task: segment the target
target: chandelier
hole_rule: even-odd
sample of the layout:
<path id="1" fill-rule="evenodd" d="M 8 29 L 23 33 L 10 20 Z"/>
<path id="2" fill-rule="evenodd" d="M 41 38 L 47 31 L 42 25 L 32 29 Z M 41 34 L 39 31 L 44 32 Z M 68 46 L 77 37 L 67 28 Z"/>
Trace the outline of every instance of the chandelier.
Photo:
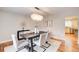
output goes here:
<path id="1" fill-rule="evenodd" d="M 31 14 L 32 21 L 33 20 L 38 21 L 42 21 L 43 20 L 43 16 L 39 14 Z"/>

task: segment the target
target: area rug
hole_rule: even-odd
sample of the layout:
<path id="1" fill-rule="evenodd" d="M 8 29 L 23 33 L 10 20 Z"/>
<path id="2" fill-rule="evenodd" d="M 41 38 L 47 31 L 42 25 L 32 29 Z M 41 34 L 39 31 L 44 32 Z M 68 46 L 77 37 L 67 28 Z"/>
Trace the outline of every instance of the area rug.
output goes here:
<path id="1" fill-rule="evenodd" d="M 60 41 L 54 40 L 53 39 L 48 42 L 51 44 L 48 48 L 47 47 L 45 51 L 44 50 L 44 49 L 37 46 L 36 45 L 35 50 L 37 50 L 37 52 L 44 52 L 42 51 L 46 52 L 57 52 L 58 48 L 60 47 L 61 43 Z"/>

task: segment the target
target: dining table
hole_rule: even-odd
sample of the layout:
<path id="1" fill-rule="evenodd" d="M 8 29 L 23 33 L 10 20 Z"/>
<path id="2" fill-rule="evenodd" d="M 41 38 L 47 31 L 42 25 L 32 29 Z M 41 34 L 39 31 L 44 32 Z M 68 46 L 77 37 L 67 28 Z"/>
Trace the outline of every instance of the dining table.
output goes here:
<path id="1" fill-rule="evenodd" d="M 39 33 L 32 32 L 28 33 L 21 34 L 19 35 L 29 40 L 30 41 L 29 44 L 29 52 L 33 52 L 37 50 L 34 50 L 34 45 L 33 40 L 41 36 L 39 35 L 43 33 L 48 33 L 44 31 L 39 31 Z"/>

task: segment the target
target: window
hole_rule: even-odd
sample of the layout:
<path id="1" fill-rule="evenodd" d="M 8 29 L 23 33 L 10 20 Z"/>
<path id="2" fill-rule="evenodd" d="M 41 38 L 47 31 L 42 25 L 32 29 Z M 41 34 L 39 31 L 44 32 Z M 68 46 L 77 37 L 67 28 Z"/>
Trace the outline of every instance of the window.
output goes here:
<path id="1" fill-rule="evenodd" d="M 68 27 L 72 27 L 72 21 L 70 20 L 66 20 L 65 22 L 65 26 Z"/>

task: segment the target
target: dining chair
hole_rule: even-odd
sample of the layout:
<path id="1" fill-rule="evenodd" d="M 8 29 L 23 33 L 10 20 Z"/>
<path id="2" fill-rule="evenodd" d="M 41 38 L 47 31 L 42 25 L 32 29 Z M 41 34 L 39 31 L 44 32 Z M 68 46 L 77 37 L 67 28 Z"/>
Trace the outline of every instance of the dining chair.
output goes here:
<path id="1" fill-rule="evenodd" d="M 47 31 L 45 38 L 46 42 L 46 46 L 45 47 L 47 48 L 52 45 L 49 43 L 49 33 Z"/>
<path id="2" fill-rule="evenodd" d="M 34 41 L 34 42 L 36 45 L 37 46 L 38 46 L 44 49 L 43 51 L 43 53 L 46 49 L 44 45 L 46 44 L 46 39 L 45 41 L 46 37 L 46 33 L 42 33 L 44 34 L 40 34 L 39 40 Z"/>
<path id="3" fill-rule="evenodd" d="M 10 48 L 14 53 L 14 51 L 17 52 L 25 48 L 25 46 L 29 43 L 25 40 L 20 40 L 20 41 L 17 39 L 15 34 L 12 34 L 11 36 L 13 43 L 13 45 L 5 49 L 5 51 L 9 50 Z M 14 49 L 11 49 L 12 48 Z"/>

